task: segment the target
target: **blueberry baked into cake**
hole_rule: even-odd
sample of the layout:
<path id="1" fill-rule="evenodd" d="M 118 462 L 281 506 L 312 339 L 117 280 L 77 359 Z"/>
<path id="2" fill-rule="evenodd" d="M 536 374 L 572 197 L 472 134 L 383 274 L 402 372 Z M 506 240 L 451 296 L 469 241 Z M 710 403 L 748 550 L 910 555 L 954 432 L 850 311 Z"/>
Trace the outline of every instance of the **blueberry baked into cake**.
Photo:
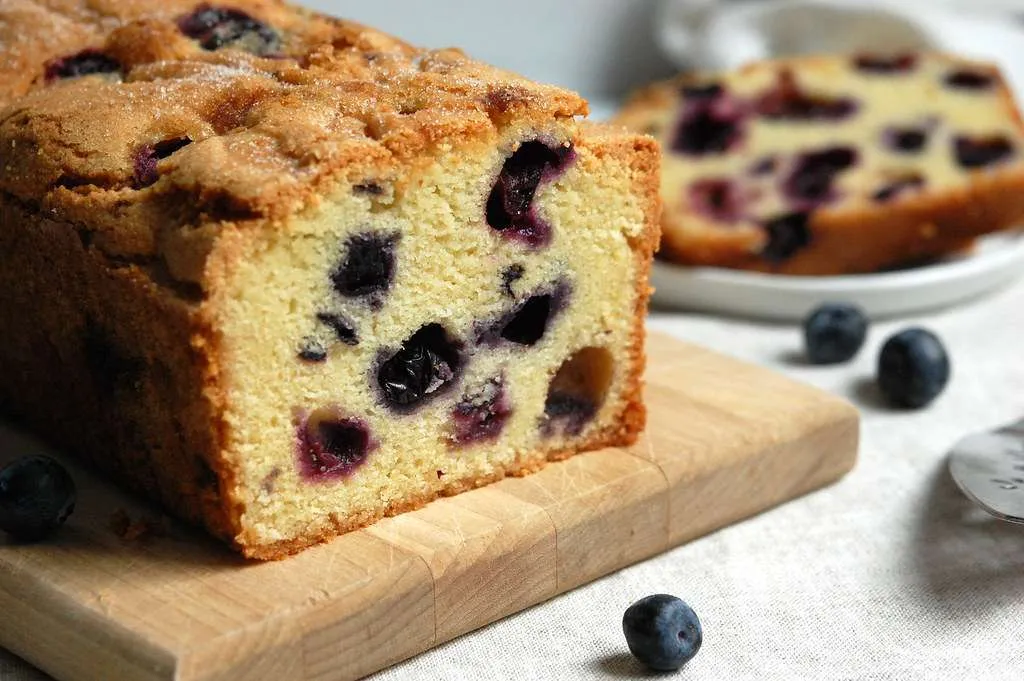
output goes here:
<path id="1" fill-rule="evenodd" d="M 1019 114 L 996 67 L 939 55 L 907 55 L 810 57 L 754 64 L 727 75 L 687 75 L 637 92 L 616 120 L 636 130 L 656 135 L 664 151 L 661 191 L 664 202 L 662 247 L 658 257 L 685 264 L 708 265 L 801 275 L 821 275 L 870 272 L 909 264 L 964 250 L 981 234 L 1011 227 L 1024 217 L 1024 135 Z"/>
<path id="2" fill-rule="evenodd" d="M 388 515 L 586 450 L 632 442 L 645 422 L 640 390 L 648 268 L 658 236 L 658 145 L 649 137 L 583 122 L 587 104 L 572 92 L 537 84 L 471 60 L 457 50 L 425 51 L 371 29 L 270 1 L 213 5 L 181 1 L 9 0 L 0 6 L 0 325 L 0 402 L 7 413 L 187 519 L 202 523 L 250 557 L 274 559 Z"/>

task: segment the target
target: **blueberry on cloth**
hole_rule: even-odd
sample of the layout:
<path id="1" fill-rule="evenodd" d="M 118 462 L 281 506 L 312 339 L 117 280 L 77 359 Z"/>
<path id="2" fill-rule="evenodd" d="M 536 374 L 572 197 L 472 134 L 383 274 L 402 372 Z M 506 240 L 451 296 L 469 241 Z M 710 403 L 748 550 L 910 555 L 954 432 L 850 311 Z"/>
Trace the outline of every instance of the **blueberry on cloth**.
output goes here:
<path id="1" fill-rule="evenodd" d="M 702 644 L 702 629 L 699 619 L 691 607 L 677 597 L 664 594 L 656 594 L 641 599 L 627 609 L 623 618 L 623 630 L 631 653 L 640 661 L 652 669 L 663 671 L 677 670 L 696 655 Z"/>
<path id="2" fill-rule="evenodd" d="M 877 379 L 880 390 L 893 405 L 906 408 L 920 408 L 929 404 L 945 389 L 951 374 L 950 360 L 942 342 L 933 332 L 920 328 L 911 328 L 900 332 L 889 338 L 882 347 L 878 360 Z"/>
<path id="3" fill-rule="evenodd" d="M 855 306 L 847 304 L 828 303 L 817 308 L 805 319 L 803 328 L 806 352 L 810 362 L 814 364 L 836 364 L 848 361 L 854 357 L 863 345 L 867 334 L 868 322 L 863 312 Z"/>

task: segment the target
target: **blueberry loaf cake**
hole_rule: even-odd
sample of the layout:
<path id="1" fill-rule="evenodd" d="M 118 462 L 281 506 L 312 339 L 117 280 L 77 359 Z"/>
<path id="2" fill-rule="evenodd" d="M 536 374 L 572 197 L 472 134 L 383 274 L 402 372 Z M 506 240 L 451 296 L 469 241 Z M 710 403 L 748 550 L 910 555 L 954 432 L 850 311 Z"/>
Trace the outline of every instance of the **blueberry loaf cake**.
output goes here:
<path id="1" fill-rule="evenodd" d="M 658 237 L 658 145 L 650 137 L 582 121 L 588 107 L 578 96 L 477 63 L 456 50 L 423 51 L 371 29 L 264 0 L 215 5 L 181 1 L 9 0 L 0 5 L 0 296 L 0 405 L 6 413 L 180 516 L 202 524 L 252 558 L 274 559 L 386 516 L 594 447 L 632 443 L 645 421 L 640 386 L 649 265 Z"/>
<path id="2" fill-rule="evenodd" d="M 1024 137 L 1018 112 L 996 67 L 937 55 L 810 57 L 758 63 L 726 75 L 688 75 L 652 86 L 636 94 L 620 114 L 617 121 L 658 137 L 664 151 L 661 190 L 664 204 L 661 258 L 685 264 L 707 265 L 800 275 L 865 273 L 923 261 L 968 248 L 978 235 L 1011 227 L 1024 216 Z"/>

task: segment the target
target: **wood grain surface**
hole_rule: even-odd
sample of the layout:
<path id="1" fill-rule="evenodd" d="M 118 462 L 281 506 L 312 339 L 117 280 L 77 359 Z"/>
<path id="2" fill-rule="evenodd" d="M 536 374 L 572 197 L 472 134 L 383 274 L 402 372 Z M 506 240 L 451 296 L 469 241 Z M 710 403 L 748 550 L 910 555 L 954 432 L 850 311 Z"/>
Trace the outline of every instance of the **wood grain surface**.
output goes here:
<path id="1" fill-rule="evenodd" d="M 56 539 L 39 545 L 0 544 L 0 643 L 62 681 L 338 681 L 357 678 L 628 565 L 837 480 L 854 465 L 858 443 L 859 415 L 846 402 L 768 371 L 657 334 L 650 337 L 647 393 L 651 421 L 637 446 L 582 454 L 526 478 L 510 479 L 384 521 L 278 563 L 247 563 L 217 544 L 67 462 L 79 485 L 78 510 Z M 157 519 L 165 532 L 133 541 L 122 540 L 111 528 L 111 517 L 121 508 L 134 520 Z M 0 427 L 0 462 L 43 449 L 36 441 Z"/>

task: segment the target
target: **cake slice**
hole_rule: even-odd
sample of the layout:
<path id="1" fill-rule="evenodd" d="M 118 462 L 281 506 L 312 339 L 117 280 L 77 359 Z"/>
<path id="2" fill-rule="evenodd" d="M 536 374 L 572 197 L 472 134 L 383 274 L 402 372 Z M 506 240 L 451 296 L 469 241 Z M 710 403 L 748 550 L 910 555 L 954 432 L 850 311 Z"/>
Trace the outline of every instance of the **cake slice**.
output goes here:
<path id="1" fill-rule="evenodd" d="M 884 57 L 867 55 L 801 58 L 758 63 L 728 74 L 688 75 L 646 88 L 635 95 L 618 116 L 618 122 L 658 137 L 665 153 L 660 191 L 665 203 L 661 258 L 689 265 L 708 265 L 801 275 L 865 273 L 926 260 L 968 248 L 976 236 L 1014 226 L 1024 217 L 1024 137 L 1019 113 L 996 67 L 941 55 L 909 54 Z"/>
<path id="2" fill-rule="evenodd" d="M 33 72 L 6 89 L 0 120 L 0 369 L 0 406 L 38 433 L 233 544 L 247 556 L 271 560 L 391 514 L 592 448 L 631 443 L 644 423 L 641 384 L 648 267 L 658 236 L 658 145 L 649 137 L 580 122 L 587 104 L 572 92 L 540 85 L 474 61 L 455 50 L 425 51 L 370 29 L 269 2 L 234 3 L 229 7 L 153 1 L 128 3 L 134 13 L 92 24 L 84 3 L 5 3 L 0 21 L 9 31 L 20 10 L 47 7 L 56 35 L 39 40 L 39 22 L 19 26 L 26 39 L 49 47 L 31 64 L 5 41 L 3 62 Z"/>

